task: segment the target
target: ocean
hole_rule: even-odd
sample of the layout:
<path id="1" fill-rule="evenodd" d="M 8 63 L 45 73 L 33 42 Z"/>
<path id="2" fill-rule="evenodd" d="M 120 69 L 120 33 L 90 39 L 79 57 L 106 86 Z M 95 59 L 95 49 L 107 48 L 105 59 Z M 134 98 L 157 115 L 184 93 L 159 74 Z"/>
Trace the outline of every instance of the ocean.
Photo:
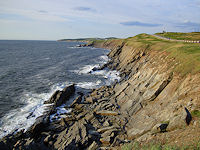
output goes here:
<path id="1" fill-rule="evenodd" d="M 92 71 L 93 68 L 105 64 L 109 59 L 107 56 L 109 50 L 99 48 L 85 47 L 76 47 L 76 45 L 83 44 L 78 42 L 68 42 L 46 41 L 28 41 L 6 40 L 0 40 L 0 138 L 8 134 L 22 129 L 26 129 L 32 125 L 37 117 L 41 116 L 44 113 L 47 106 L 42 103 L 49 99 L 56 90 L 61 90 L 68 85 L 75 83 L 77 92 L 82 92 L 86 95 L 92 88 L 97 88 L 103 85 L 109 85 L 116 80 L 120 80 L 118 71 L 112 71 L 108 69 L 97 71 Z"/>

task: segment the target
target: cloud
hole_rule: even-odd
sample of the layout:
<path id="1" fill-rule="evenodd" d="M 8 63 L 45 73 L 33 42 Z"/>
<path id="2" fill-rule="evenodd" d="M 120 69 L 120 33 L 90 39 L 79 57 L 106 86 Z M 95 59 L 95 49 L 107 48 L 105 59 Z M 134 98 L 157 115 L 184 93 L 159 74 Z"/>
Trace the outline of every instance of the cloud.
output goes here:
<path id="1" fill-rule="evenodd" d="M 176 27 L 181 28 L 198 28 L 199 30 L 200 26 L 200 23 L 198 23 L 187 21 L 188 22 L 180 23 L 176 24 Z"/>
<path id="2" fill-rule="evenodd" d="M 135 21 L 129 21 L 125 22 L 121 22 L 120 24 L 126 26 L 135 26 L 148 27 L 155 27 L 162 26 L 162 24 L 156 24 L 146 23 Z"/>
<path id="3" fill-rule="evenodd" d="M 74 10 L 83 11 L 95 11 L 95 9 L 88 7 L 75 7 Z"/>
<path id="4" fill-rule="evenodd" d="M 40 13 L 48 13 L 48 11 L 42 10 L 37 11 Z"/>

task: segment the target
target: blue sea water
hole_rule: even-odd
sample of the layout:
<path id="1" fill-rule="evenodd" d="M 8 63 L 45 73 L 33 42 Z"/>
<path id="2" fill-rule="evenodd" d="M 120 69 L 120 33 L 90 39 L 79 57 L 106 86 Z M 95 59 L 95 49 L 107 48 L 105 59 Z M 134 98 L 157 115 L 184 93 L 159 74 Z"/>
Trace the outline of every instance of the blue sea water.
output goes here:
<path id="1" fill-rule="evenodd" d="M 106 70 L 89 73 L 93 67 L 101 65 L 108 61 L 107 55 L 110 50 L 88 47 L 84 47 L 80 48 L 75 46 L 82 43 L 74 42 L 41 41 L 30 41 L 0 40 L 0 137 L 1 137 L 15 130 L 30 127 L 38 116 L 42 115 L 46 107 L 43 102 L 49 99 L 52 94 L 57 90 L 60 90 L 71 83 L 75 83 L 77 90 L 86 93 L 91 89 L 99 87 L 103 85 L 108 85 L 116 79 L 119 80 L 118 73 L 119 72 Z M 30 113 L 35 114 L 29 117 Z"/>

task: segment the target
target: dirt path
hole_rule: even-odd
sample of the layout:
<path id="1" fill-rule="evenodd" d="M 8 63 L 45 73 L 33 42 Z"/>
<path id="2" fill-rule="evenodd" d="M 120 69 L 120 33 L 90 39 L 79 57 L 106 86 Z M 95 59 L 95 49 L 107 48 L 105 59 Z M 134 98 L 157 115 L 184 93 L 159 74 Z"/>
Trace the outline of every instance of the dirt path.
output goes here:
<path id="1" fill-rule="evenodd" d="M 173 41 L 180 42 L 193 43 L 200 43 L 200 41 L 196 41 L 184 40 L 178 40 L 164 37 L 157 35 L 153 34 L 155 35 L 151 35 L 160 39 Z"/>

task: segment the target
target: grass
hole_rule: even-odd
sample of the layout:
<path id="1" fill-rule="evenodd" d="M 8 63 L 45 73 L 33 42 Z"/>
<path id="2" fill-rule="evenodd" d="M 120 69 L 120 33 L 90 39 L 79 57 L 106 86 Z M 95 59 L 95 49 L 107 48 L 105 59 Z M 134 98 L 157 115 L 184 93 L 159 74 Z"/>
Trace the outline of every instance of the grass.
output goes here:
<path id="1" fill-rule="evenodd" d="M 166 145 L 168 144 L 162 145 L 162 144 L 157 142 L 153 142 L 146 144 L 142 145 L 138 142 L 134 142 L 125 144 L 121 146 L 121 150 L 200 150 L 200 141 L 195 144 L 197 145 L 192 145 L 177 147 L 179 146 Z"/>
<path id="2" fill-rule="evenodd" d="M 192 40 L 199 41 L 200 39 L 200 32 L 192 32 L 188 33 L 174 32 L 165 32 L 163 33 L 156 33 L 156 35 L 162 36 L 168 38 L 180 40 Z"/>
<path id="3" fill-rule="evenodd" d="M 120 43 L 125 42 L 125 45 L 134 48 L 135 50 L 150 51 L 152 50 L 157 51 L 164 51 L 168 53 L 169 57 L 169 59 L 175 59 L 174 63 L 171 60 L 169 66 L 174 66 L 175 63 L 176 65 L 173 70 L 173 72 L 176 72 L 183 76 L 187 75 L 189 73 L 196 74 L 194 73 L 200 72 L 200 44 L 198 43 L 191 43 L 179 42 L 164 40 L 155 37 L 147 34 L 139 34 L 139 35 L 125 39 L 109 40 L 103 42 L 110 43 L 108 42 Z M 198 32 L 199 36 L 200 38 L 200 32 L 199 34 Z M 100 41 L 98 42 L 102 42 L 104 41 Z"/>
<path id="4" fill-rule="evenodd" d="M 199 110 L 195 110 L 191 112 L 191 114 L 193 117 L 197 117 L 200 118 L 200 111 Z"/>

